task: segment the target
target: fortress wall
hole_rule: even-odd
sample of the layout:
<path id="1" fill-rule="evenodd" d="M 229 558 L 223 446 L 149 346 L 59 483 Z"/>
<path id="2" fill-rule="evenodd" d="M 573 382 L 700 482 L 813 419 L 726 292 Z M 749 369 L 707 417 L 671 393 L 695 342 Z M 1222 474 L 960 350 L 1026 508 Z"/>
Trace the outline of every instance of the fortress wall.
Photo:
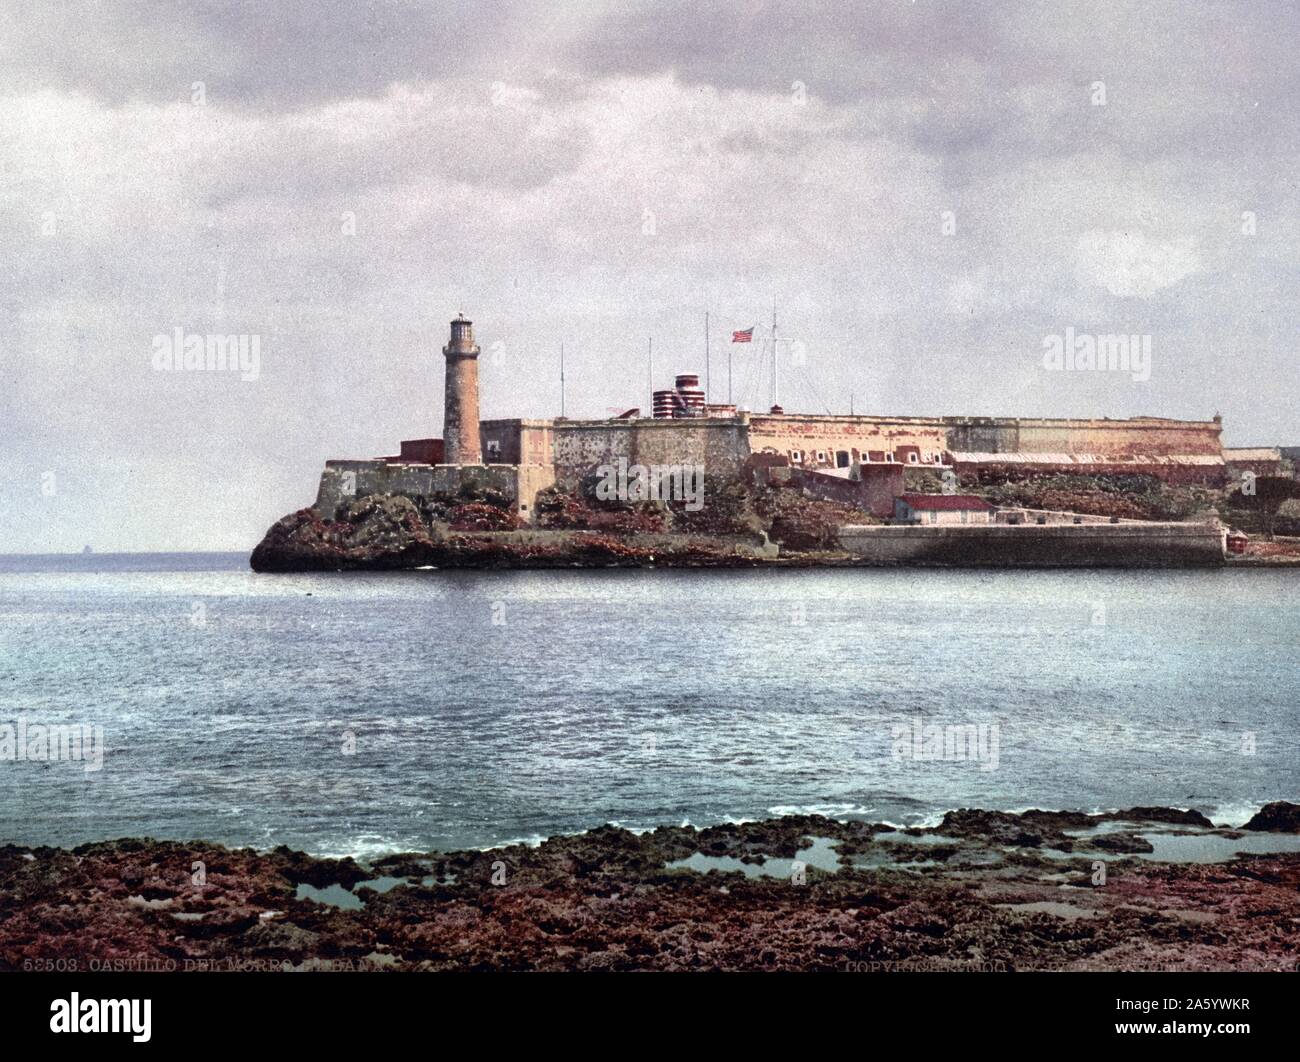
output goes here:
<path id="1" fill-rule="evenodd" d="M 834 416 L 751 416 L 749 424 L 749 445 L 753 452 L 773 452 L 785 456 L 792 450 L 803 451 L 803 467 L 834 466 L 836 450 L 848 451 L 851 455 L 872 452 L 891 453 L 906 445 L 919 449 L 925 464 L 931 454 L 947 450 L 946 431 L 937 421 L 914 418 L 889 418 Z M 827 459 L 818 463 L 816 456 L 818 450 L 825 452 Z"/>
<path id="2" fill-rule="evenodd" d="M 583 476 L 602 464 L 615 462 L 622 457 L 634 463 L 633 451 L 632 422 L 559 422 L 554 426 L 553 445 L 553 458 L 557 473 L 562 476 Z"/>
<path id="3" fill-rule="evenodd" d="M 386 492 L 414 497 L 455 493 L 466 482 L 501 492 L 531 518 L 535 494 L 561 477 L 580 477 L 624 457 L 631 465 L 701 464 L 708 474 L 741 474 L 750 454 L 804 452 L 803 468 L 834 466 L 836 451 L 848 451 L 851 456 L 892 453 L 905 465 L 909 448 L 919 452 L 921 465 L 933 464 L 933 454 L 949 452 L 984 454 L 1081 454 L 1122 458 L 1200 457 L 1202 462 L 1121 462 L 1113 469 L 1098 464 L 1060 466 L 1061 472 L 1148 471 L 1170 482 L 1217 482 L 1222 476 L 1221 423 L 1140 418 L 1120 421 L 1006 418 L 945 418 L 742 414 L 736 417 L 581 421 L 515 420 L 482 421 L 479 434 L 486 456 L 492 441 L 490 465 L 462 466 L 380 461 L 329 461 L 321 477 L 315 507 L 329 519 L 351 498 Z M 1035 461 L 1018 467 L 1041 468 Z"/>
<path id="4" fill-rule="evenodd" d="M 500 463 L 513 464 L 521 463 L 522 437 L 519 421 L 504 420 L 506 421 L 483 421 L 480 425 L 480 442 L 484 457 Z"/>
<path id="5" fill-rule="evenodd" d="M 960 452 L 983 452 L 1073 453 L 1126 456 L 1221 455 L 1221 423 L 1141 418 L 1127 420 L 1006 418 L 943 418 L 949 450 Z"/>
<path id="6" fill-rule="evenodd" d="M 1217 523 L 1123 523 L 1113 524 L 894 526 L 852 526 L 841 529 L 840 540 L 845 549 L 872 564 L 913 563 L 989 567 L 1157 567 L 1212 566 L 1224 563 L 1226 529 Z"/>
<path id="7" fill-rule="evenodd" d="M 553 464 L 553 433 L 550 421 L 507 419 L 480 422 L 480 434 L 483 453 L 490 463 L 513 464 Z M 489 454 L 492 449 L 491 443 L 496 443 L 496 452 Z"/>
<path id="8" fill-rule="evenodd" d="M 554 434 L 552 426 L 548 423 L 526 424 L 521 428 L 520 459 L 521 464 L 554 466 Z"/>
<path id="9" fill-rule="evenodd" d="M 1020 435 L 1017 421 L 984 421 L 943 425 L 948 450 L 954 452 L 1006 453 L 1020 451 Z"/>
<path id="10" fill-rule="evenodd" d="M 331 460 L 322 473 L 314 506 L 325 519 L 335 519 L 340 508 L 354 499 L 375 494 L 394 494 L 416 499 L 441 495 L 454 495 L 467 483 L 482 489 L 495 490 L 518 502 L 521 496 L 519 467 L 508 465 L 466 466 L 409 464 L 394 464 L 382 461 Z M 531 511 L 532 496 L 526 500 Z"/>
<path id="11" fill-rule="evenodd" d="M 706 474 L 734 475 L 739 473 L 750 452 L 748 439 L 742 423 L 731 419 L 715 420 L 694 419 L 673 421 L 642 420 L 638 422 L 633 433 L 635 462 L 646 465 L 685 464 L 703 466 Z"/>
<path id="12" fill-rule="evenodd" d="M 553 425 L 554 457 L 557 474 L 565 477 L 586 475 L 603 464 L 613 464 L 623 457 L 631 464 L 657 465 L 678 464 L 702 464 L 707 474 L 737 474 L 750 452 L 743 423 L 737 419 L 701 419 L 692 420 L 560 421 Z"/>
<path id="13" fill-rule="evenodd" d="M 514 495 L 519 515 L 530 521 L 534 521 L 536 496 L 541 491 L 555 484 L 556 480 L 556 470 L 553 464 L 539 464 L 524 464 L 517 467 L 517 487 Z"/>
<path id="14" fill-rule="evenodd" d="M 325 519 L 334 519 L 339 509 L 355 498 L 380 493 L 395 493 L 411 496 L 432 494 L 434 488 L 433 465 L 392 464 L 380 461 L 348 460 L 332 460 L 327 462 L 320 478 L 317 497 L 314 506 Z"/>
<path id="15" fill-rule="evenodd" d="M 844 503 L 864 510 L 880 517 L 892 517 L 896 497 L 904 492 L 905 465 L 896 463 L 885 465 L 864 465 L 860 467 L 860 479 L 854 480 L 796 467 L 789 469 L 789 481 L 818 498 Z"/>
<path id="16" fill-rule="evenodd" d="M 544 427 L 532 428 L 538 464 L 550 441 L 560 475 L 580 475 L 625 456 L 629 463 L 656 464 L 703 463 L 708 470 L 738 471 L 750 453 L 773 453 L 787 457 L 792 449 L 803 452 L 803 467 L 834 467 L 836 451 L 847 451 L 851 456 L 895 454 L 898 461 L 907 463 L 906 449 L 915 448 L 922 464 L 934 464 L 933 455 L 950 452 L 1076 454 L 1124 457 L 1221 456 L 1220 424 L 1146 418 L 1129 420 L 996 418 L 939 418 L 772 415 L 743 415 L 737 418 L 689 420 L 559 421 L 548 435 Z M 1164 478 L 1178 477 L 1179 470 L 1173 465 L 1153 470 Z M 1197 470 L 1195 481 L 1208 474 Z"/>

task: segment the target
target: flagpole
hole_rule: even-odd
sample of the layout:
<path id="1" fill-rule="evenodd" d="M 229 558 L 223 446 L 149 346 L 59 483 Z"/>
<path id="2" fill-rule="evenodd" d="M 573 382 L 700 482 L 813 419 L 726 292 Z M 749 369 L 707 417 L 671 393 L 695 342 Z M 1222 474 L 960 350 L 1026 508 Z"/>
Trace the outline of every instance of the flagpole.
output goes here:
<path id="1" fill-rule="evenodd" d="M 710 398 L 710 378 L 709 323 L 709 314 L 706 309 L 705 318 L 705 335 L 706 357 L 706 406 Z"/>
<path id="2" fill-rule="evenodd" d="M 733 340 L 727 347 L 728 351 L 728 374 L 727 401 L 730 406 L 732 402 L 732 348 L 734 345 L 734 333 Z"/>
<path id="3" fill-rule="evenodd" d="M 651 408 L 653 409 L 654 378 L 653 373 L 653 336 L 648 338 L 648 363 L 649 381 L 651 400 Z"/>
<path id="4" fill-rule="evenodd" d="M 565 418 L 565 372 L 564 349 L 564 342 L 560 343 L 560 362 L 561 406 L 561 418 Z"/>
<path id="5" fill-rule="evenodd" d="M 774 295 L 773 306 L 772 328 L 771 332 L 773 349 L 772 354 L 772 405 L 776 406 L 779 402 L 778 376 L 779 372 L 777 352 L 777 303 Z"/>

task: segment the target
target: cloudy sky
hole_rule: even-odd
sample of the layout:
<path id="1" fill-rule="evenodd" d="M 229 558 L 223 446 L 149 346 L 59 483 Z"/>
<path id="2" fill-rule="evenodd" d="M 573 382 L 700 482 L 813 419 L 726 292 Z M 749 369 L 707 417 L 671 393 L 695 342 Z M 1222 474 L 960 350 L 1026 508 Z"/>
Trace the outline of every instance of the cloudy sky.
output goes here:
<path id="1" fill-rule="evenodd" d="M 0 0 L 0 551 L 250 548 L 273 519 L 311 501 L 324 459 L 393 453 L 399 438 L 439 435 L 446 322 L 463 306 L 483 345 L 483 416 L 549 416 L 559 411 L 558 347 L 565 340 L 570 416 L 649 405 L 647 338 L 654 337 L 656 384 L 704 365 L 704 313 L 712 320 L 712 399 L 725 401 L 730 350 L 735 398 L 754 407 L 767 402 L 752 347 L 730 347 L 729 330 L 767 322 L 776 298 L 781 332 L 792 340 L 780 399 L 790 409 L 919 414 L 1223 416 L 1229 444 L 1300 444 L 1296 394 L 1300 92 L 1300 8 L 1288 0 L 1050 3 L 910 0 L 696 3 L 431 2 L 427 0 Z M 1151 377 L 1045 370 L 1044 338 L 1066 330 L 1152 335 Z M 156 338 L 176 331 L 258 336 L 258 376 L 155 369 Z"/>

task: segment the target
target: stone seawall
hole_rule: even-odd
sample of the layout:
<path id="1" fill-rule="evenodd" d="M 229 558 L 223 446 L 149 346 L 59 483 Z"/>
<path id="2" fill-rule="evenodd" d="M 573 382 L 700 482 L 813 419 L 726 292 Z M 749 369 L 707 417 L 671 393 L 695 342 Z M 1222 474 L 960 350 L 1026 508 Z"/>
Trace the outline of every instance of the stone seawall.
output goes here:
<path id="1" fill-rule="evenodd" d="M 1083 524 L 1090 525 L 1118 523 L 1143 525 L 1151 522 L 1129 518 L 1114 518 L 1105 515 L 1078 513 L 1070 511 L 1037 509 L 1020 506 L 998 506 L 992 515 L 992 522 L 1003 525 L 1044 523 L 1053 525 L 1072 524 Z"/>
<path id="2" fill-rule="evenodd" d="M 843 549 L 871 564 L 925 564 L 994 567 L 1192 567 L 1221 565 L 1225 559 L 1225 528 L 1219 524 L 1153 523 L 1050 525 L 845 526 L 839 536 Z"/>

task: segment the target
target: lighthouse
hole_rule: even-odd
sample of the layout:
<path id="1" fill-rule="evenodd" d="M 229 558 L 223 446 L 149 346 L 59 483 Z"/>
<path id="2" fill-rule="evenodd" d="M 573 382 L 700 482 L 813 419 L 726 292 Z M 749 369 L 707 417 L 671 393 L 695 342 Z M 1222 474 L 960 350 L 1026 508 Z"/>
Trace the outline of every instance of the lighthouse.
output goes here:
<path id="1" fill-rule="evenodd" d="M 445 359 L 444 450 L 443 463 L 459 465 L 482 465 L 479 415 L 478 356 L 481 350 L 474 342 L 472 322 L 459 315 L 450 324 L 450 340 L 443 350 Z"/>

